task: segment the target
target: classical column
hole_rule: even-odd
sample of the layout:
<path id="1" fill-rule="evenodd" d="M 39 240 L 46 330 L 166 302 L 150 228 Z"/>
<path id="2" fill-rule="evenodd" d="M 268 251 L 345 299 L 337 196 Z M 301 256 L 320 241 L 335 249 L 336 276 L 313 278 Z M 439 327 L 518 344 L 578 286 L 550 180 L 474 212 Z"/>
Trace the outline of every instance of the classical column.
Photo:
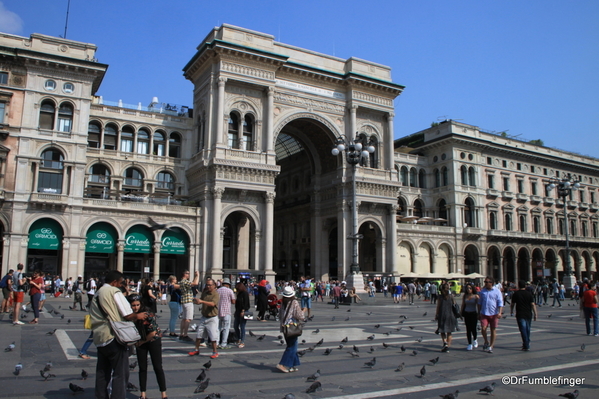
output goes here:
<path id="1" fill-rule="evenodd" d="M 223 137 L 224 133 L 223 129 L 224 119 L 224 114 L 225 92 L 225 85 L 227 78 L 223 77 L 219 77 L 217 82 L 218 86 L 218 104 L 216 114 L 216 132 L 215 143 L 218 145 L 223 143 Z"/>
<path id="2" fill-rule="evenodd" d="M 266 121 L 266 150 L 268 154 L 274 150 L 274 133 L 273 129 L 274 101 L 274 95 L 275 89 L 271 86 L 267 88 L 267 98 Z"/>
<path id="3" fill-rule="evenodd" d="M 85 271 L 85 265 L 86 243 L 86 239 L 84 238 L 79 241 L 79 242 L 77 254 L 78 264 L 78 274 L 80 274 L 84 275 L 84 279 L 86 277 L 84 273 Z"/>
<path id="4" fill-rule="evenodd" d="M 124 250 L 125 244 L 124 240 L 118 240 L 117 245 L 117 269 L 118 271 L 123 272 L 124 268 L 123 266 L 124 262 Z"/>
<path id="5" fill-rule="evenodd" d="M 357 110 L 358 106 L 354 105 L 353 105 L 349 107 L 350 113 L 350 127 L 349 138 L 353 140 L 355 136 L 357 129 Z"/>
<path id="6" fill-rule="evenodd" d="M 397 261 L 397 255 L 396 257 L 397 249 L 397 228 L 396 213 L 399 207 L 397 204 L 389 205 L 388 211 L 389 213 L 388 217 L 387 230 L 387 242 L 390 244 L 386 246 L 387 257 L 390 267 L 385 268 L 387 272 L 394 272 Z"/>
<path id="7" fill-rule="evenodd" d="M 70 243 L 68 239 L 63 239 L 61 247 L 62 252 L 61 273 L 64 276 L 73 276 L 75 281 L 77 278 L 76 267 L 69 269 L 70 263 L 70 258 L 69 254 L 70 248 Z"/>
<path id="8" fill-rule="evenodd" d="M 222 198 L 224 192 L 224 188 L 216 187 L 212 190 L 213 198 L 213 209 L 211 225 L 212 223 L 212 258 L 211 265 L 209 265 L 211 274 L 222 274 L 222 266 L 221 262 L 222 252 L 221 224 Z M 206 270 L 208 273 L 208 266 Z"/>
<path id="9" fill-rule="evenodd" d="M 417 271 L 417 260 L 419 253 L 415 251 L 412 254 L 410 261 L 411 263 L 411 271 L 412 273 L 416 273 Z"/>
<path id="10" fill-rule="evenodd" d="M 431 254 L 431 273 L 436 273 L 437 271 L 437 253 L 433 251 Z"/>
<path id="11" fill-rule="evenodd" d="M 387 129 L 386 136 L 384 140 L 384 146 L 385 152 L 383 156 L 384 158 L 384 168 L 387 170 L 394 170 L 394 144 L 394 113 L 390 112 L 387 116 L 387 122 L 388 124 Z"/>
<path id="12" fill-rule="evenodd" d="M 267 192 L 264 194 L 265 202 L 265 212 L 263 225 L 261 229 L 264 235 L 264 258 L 263 256 L 264 271 L 273 271 L 273 250 L 274 210 L 274 200 L 276 195 L 275 192 Z"/>
<path id="13" fill-rule="evenodd" d="M 160 257 L 161 243 L 160 241 L 156 241 L 153 246 L 154 253 L 153 268 L 153 278 L 154 282 L 159 280 L 160 270 Z"/>
<path id="14" fill-rule="evenodd" d="M 380 247 L 381 259 L 380 258 L 381 266 L 381 270 L 384 274 L 390 272 L 389 268 L 386 266 L 388 265 L 387 260 L 386 238 L 382 237 L 381 236 L 380 240 L 377 240 L 377 245 L 381 246 Z M 376 269 L 376 264 L 375 266 L 375 271 Z"/>

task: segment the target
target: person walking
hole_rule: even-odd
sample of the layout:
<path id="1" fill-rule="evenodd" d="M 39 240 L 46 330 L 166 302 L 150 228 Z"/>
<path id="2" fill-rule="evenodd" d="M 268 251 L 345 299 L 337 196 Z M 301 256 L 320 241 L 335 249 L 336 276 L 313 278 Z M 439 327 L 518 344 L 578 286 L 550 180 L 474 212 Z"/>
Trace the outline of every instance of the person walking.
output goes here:
<path id="1" fill-rule="evenodd" d="M 489 353 L 493 353 L 493 349 L 496 338 L 496 331 L 499 321 L 502 316 L 503 307 L 504 305 L 501 291 L 497 288 L 493 286 L 494 281 L 492 277 L 486 277 L 484 281 L 484 286 L 479 293 L 478 308 L 479 317 L 481 324 L 481 331 L 484 341 L 483 350 Z M 487 334 L 488 328 L 490 328 L 490 340 Z"/>
<path id="2" fill-rule="evenodd" d="M 240 281 L 236 286 L 237 295 L 235 303 L 235 312 L 234 329 L 236 333 L 238 339 L 237 344 L 238 348 L 244 348 L 245 346 L 244 342 L 245 336 L 245 328 L 247 320 L 245 318 L 245 313 L 249 310 L 250 306 L 250 301 L 248 291 L 246 286 Z"/>
<path id="3" fill-rule="evenodd" d="M 84 287 L 83 286 L 83 279 L 82 275 L 79 275 L 78 278 L 73 285 L 74 300 L 73 305 L 71 309 L 73 310 L 77 310 L 77 304 L 81 305 L 80 306 L 80 310 L 83 311 L 87 310 L 83 307 L 82 302 L 82 291 Z"/>
<path id="4" fill-rule="evenodd" d="M 148 309 L 155 314 L 157 311 L 157 298 L 155 294 L 154 286 L 150 279 L 146 278 L 142 280 L 141 293 L 141 299 L 143 303 L 144 307 Z"/>
<path id="5" fill-rule="evenodd" d="M 551 285 L 551 289 L 553 296 L 553 302 L 551 306 L 552 307 L 556 306 L 555 305 L 556 299 L 558 303 L 558 307 L 560 308 L 562 307 L 560 297 L 560 285 L 557 280 L 558 279 L 554 279 L 552 284 Z"/>
<path id="6" fill-rule="evenodd" d="M 436 304 L 437 302 L 438 292 L 438 288 L 436 284 L 434 282 L 430 284 L 429 288 L 431 300 L 431 304 Z"/>
<path id="7" fill-rule="evenodd" d="M 312 285 L 310 276 L 304 277 L 302 275 L 300 284 L 301 298 L 301 305 L 303 313 L 305 313 L 307 309 L 307 316 L 310 317 L 311 313 L 311 307 L 312 297 L 311 299 Z"/>
<path id="8" fill-rule="evenodd" d="M 593 284 L 594 285 L 589 285 L 589 288 L 585 290 L 582 296 L 582 305 L 584 310 L 586 331 L 587 335 L 591 335 L 590 320 L 591 316 L 593 319 L 593 336 L 599 336 L 598 303 L 597 285 Z"/>
<path id="9" fill-rule="evenodd" d="M 338 283 L 334 285 L 331 291 L 332 293 L 334 305 L 335 305 L 334 308 L 338 310 L 341 298 L 341 288 L 339 284 L 340 283 Z"/>
<path id="10" fill-rule="evenodd" d="M 477 328 L 478 318 L 477 305 L 479 297 L 472 283 L 467 283 L 464 289 L 465 291 L 463 298 L 460 312 L 464 320 L 468 343 L 466 350 L 470 351 L 478 347 L 477 336 Z M 432 288 L 435 285 L 431 285 Z"/>
<path id="11" fill-rule="evenodd" d="M 199 273 L 196 269 L 193 281 L 189 281 L 190 275 L 190 271 L 186 270 L 183 274 L 183 277 L 179 283 L 172 284 L 174 288 L 180 290 L 181 294 L 181 304 L 183 312 L 180 329 L 180 334 L 179 339 L 181 340 L 192 341 L 188 336 L 188 331 L 190 323 L 194 316 L 193 295 L 192 287 L 197 287 L 199 279 Z"/>
<path id="12" fill-rule="evenodd" d="M 88 302 L 86 306 L 89 309 L 91 307 L 91 303 L 95 294 L 97 289 L 97 285 L 94 277 L 90 277 L 90 278 L 87 283 L 86 287 L 86 291 L 88 299 Z"/>
<path id="13" fill-rule="evenodd" d="M 170 297 L 169 304 L 170 313 L 169 328 L 170 331 L 169 336 L 172 337 L 176 337 L 178 336 L 175 331 L 176 327 L 176 322 L 178 317 L 180 313 L 181 301 L 181 291 L 175 288 L 175 284 L 177 283 L 177 279 L 175 275 L 171 275 L 168 279 L 168 292 Z"/>
<path id="14" fill-rule="evenodd" d="M 167 398 L 167 392 L 165 375 L 162 364 L 162 347 L 161 340 L 162 334 L 156 320 L 156 315 L 142 303 L 142 299 L 139 294 L 132 294 L 127 297 L 132 309 L 136 314 L 145 313 L 148 317 L 144 320 L 140 320 L 135 322 L 137 328 L 142 339 L 136 343 L 136 354 L 139 367 L 139 379 L 140 399 L 146 399 L 147 383 L 147 374 L 148 362 L 147 358 L 149 354 L 160 391 L 163 399 Z"/>
<path id="15" fill-rule="evenodd" d="M 510 309 L 511 316 L 514 316 L 514 307 L 516 310 L 516 318 L 518 326 L 522 339 L 522 346 L 521 350 L 525 351 L 529 351 L 530 347 L 531 326 L 532 320 L 537 321 L 537 310 L 534 301 L 534 297 L 529 290 L 526 289 L 527 283 L 523 280 L 518 281 L 518 290 L 513 294 Z"/>
<path id="16" fill-rule="evenodd" d="M 258 316 L 258 321 L 266 322 L 265 315 L 267 308 L 267 303 L 268 291 L 266 287 L 267 283 L 267 280 L 261 280 L 258 286 L 257 304 Z"/>
<path id="17" fill-rule="evenodd" d="M 197 335 L 195 341 L 195 350 L 188 353 L 191 356 L 195 356 L 199 355 L 199 347 L 204 334 L 206 332 L 211 342 L 213 352 L 210 358 L 213 359 L 218 358 L 217 345 L 219 339 L 218 322 L 219 324 L 218 314 L 219 295 L 216 288 L 216 282 L 212 279 L 207 279 L 205 288 L 202 292 L 200 299 L 194 298 L 193 303 L 202 305 L 201 312 L 202 316 L 198 324 L 197 331 Z"/>
<path id="18" fill-rule="evenodd" d="M 297 323 L 304 322 L 305 320 L 303 311 L 302 311 L 298 302 L 295 297 L 295 290 L 290 286 L 286 286 L 283 291 L 282 296 L 282 304 L 279 310 L 280 332 L 284 332 L 284 326 L 292 322 Z M 297 353 L 298 345 L 298 337 L 285 337 L 286 347 L 281 359 L 277 365 L 276 368 L 285 373 L 298 371 L 297 367 L 301 364 Z"/>
<path id="19" fill-rule="evenodd" d="M 129 366 L 128 362 L 129 348 L 117 342 L 109 321 L 130 321 L 145 320 L 148 316 L 144 313 L 134 313 L 129 303 L 120 290 L 121 283 L 124 279 L 122 273 L 116 270 L 110 270 L 105 277 L 105 284 L 99 289 L 90 309 L 94 339 L 98 356 L 96 369 L 95 394 L 95 399 L 124 398 L 128 395 L 126 389 L 129 376 Z M 109 396 L 108 385 L 112 380 L 112 392 Z"/>
<path id="20" fill-rule="evenodd" d="M 8 273 L 4 276 L 0 282 L 0 288 L 2 288 L 3 295 L 3 299 L 1 309 L 1 313 L 9 313 L 10 311 L 9 306 L 10 308 L 10 304 L 12 293 L 12 281 L 14 270 L 10 269 Z"/>
<path id="21" fill-rule="evenodd" d="M 219 349 L 229 349 L 228 340 L 231 323 L 231 305 L 236 303 L 235 293 L 230 289 L 231 285 L 230 279 L 225 277 L 222 281 L 220 286 L 217 290 L 219 297 L 218 309 L 219 329 L 220 343 L 218 346 Z"/>
<path id="22" fill-rule="evenodd" d="M 19 320 L 20 311 L 24 298 L 24 285 L 27 280 L 24 276 L 23 272 L 24 266 L 21 262 L 17 266 L 17 271 L 13 273 L 12 280 L 13 306 L 13 325 L 23 325 L 24 323 Z"/>
<path id="23" fill-rule="evenodd" d="M 449 284 L 445 283 L 440 286 L 440 293 L 437 304 L 435 318 L 438 323 L 438 327 L 437 332 L 441 334 L 443 342 L 442 352 L 449 352 L 452 340 L 452 332 L 456 330 L 457 324 L 456 317 L 454 316 L 453 309 L 454 300 L 449 288 Z"/>
<path id="24" fill-rule="evenodd" d="M 38 324 L 39 319 L 40 307 L 40 302 L 42 293 L 45 289 L 41 271 L 39 270 L 35 270 L 31 279 L 29 279 L 30 288 L 29 292 L 30 296 L 31 306 L 34 313 L 34 319 L 28 323 L 30 324 Z"/>
<path id="25" fill-rule="evenodd" d="M 414 297 L 416 293 L 416 286 L 412 280 L 408 285 L 408 297 L 409 305 L 413 305 L 414 301 Z"/>

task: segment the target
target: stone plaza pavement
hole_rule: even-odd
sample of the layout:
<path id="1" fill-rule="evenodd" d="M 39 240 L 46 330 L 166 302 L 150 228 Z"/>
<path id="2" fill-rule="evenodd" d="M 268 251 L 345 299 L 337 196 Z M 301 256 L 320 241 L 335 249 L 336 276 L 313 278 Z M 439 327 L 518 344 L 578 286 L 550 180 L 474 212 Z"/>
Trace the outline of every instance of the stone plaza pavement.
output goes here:
<path id="1" fill-rule="evenodd" d="M 195 380 L 211 351 L 204 349 L 200 356 L 190 357 L 186 354 L 193 346 L 167 337 L 163 339 L 163 355 L 169 398 L 203 398 L 212 393 L 220 393 L 222 398 L 282 398 L 290 392 L 297 398 L 434 398 L 459 390 L 459 398 L 481 398 L 479 390 L 495 381 L 495 398 L 557 398 L 559 394 L 580 390 L 580 398 L 596 396 L 599 346 L 599 337 L 586 336 L 584 324 L 573 301 L 566 301 L 561 309 L 545 306 L 541 308 L 539 320 L 533 323 L 531 352 L 520 352 L 521 342 L 515 319 L 509 316 L 500 322 L 494 354 L 483 353 L 482 344 L 475 351 L 466 351 L 465 327 L 456 333 L 450 353 L 441 353 L 441 338 L 435 334 L 434 305 L 420 300 L 413 307 L 406 304 L 394 305 L 391 299 L 378 294 L 376 298 L 367 298 L 361 303 L 335 309 L 324 301 L 313 304 L 314 319 L 306 325 L 302 339 L 306 341 L 299 349 L 308 349 L 323 338 L 324 343 L 302 357 L 299 372 L 284 374 L 275 369 L 284 347 L 279 343 L 278 322 L 248 321 L 247 328 L 257 336 L 267 334 L 263 341 L 247 336 L 245 349 L 234 348 L 220 351 L 220 358 L 213 360 L 208 375 L 211 384 L 204 393 L 194 394 Z M 38 325 L 12 326 L 7 314 L 0 316 L 0 345 L 4 348 L 14 341 L 16 346 L 15 351 L 3 352 L 0 364 L 0 398 L 93 398 L 96 347 L 90 347 L 91 361 L 77 358 L 78 351 L 90 333 L 82 328 L 84 312 L 68 310 L 71 299 L 52 298 L 47 301 Z M 311 395 L 305 392 L 310 385 L 305 379 L 319 369 L 322 388 Z M 149 366 L 147 398 L 160 398 L 153 370 Z M 169 311 L 167 306 L 159 305 L 159 323 L 163 330 L 168 326 Z M 52 373 L 57 376 L 44 381 L 39 372 L 50 359 L 53 363 Z M 85 392 L 72 396 L 68 388 L 70 381 L 84 387 Z M 131 374 L 130 381 L 139 387 L 137 368 Z M 13 376 L 14 366 L 22 362 L 23 368 L 19 376 Z M 349 353 L 354 345 L 359 348 L 359 357 L 352 358 Z M 376 356 L 376 366 L 369 368 L 363 366 Z M 91 376 L 84 382 L 80 375 L 83 368 Z M 344 336 L 349 338 L 343 349 L 337 349 Z M 576 386 L 568 386 L 569 381 L 576 378 L 581 379 Z M 426 364 L 426 375 L 421 379 L 419 370 Z M 137 398 L 140 392 L 131 392 L 127 398 Z M 428 361 L 437 357 L 440 361 L 434 366 Z M 333 349 L 331 355 L 323 355 L 327 348 Z M 404 367 L 403 371 L 395 371 L 402 362 Z M 61 315 L 49 314 L 56 309 Z M 402 344 L 406 349 L 405 354 L 400 351 Z M 53 336 L 46 333 L 57 329 Z M 26 322 L 33 318 L 29 312 Z"/>

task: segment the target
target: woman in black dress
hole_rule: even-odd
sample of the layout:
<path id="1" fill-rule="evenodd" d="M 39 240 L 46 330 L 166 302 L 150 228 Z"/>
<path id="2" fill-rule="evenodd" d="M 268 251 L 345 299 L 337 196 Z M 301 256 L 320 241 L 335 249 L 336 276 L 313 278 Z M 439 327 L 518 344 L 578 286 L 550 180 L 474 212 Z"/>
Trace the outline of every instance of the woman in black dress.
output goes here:
<path id="1" fill-rule="evenodd" d="M 149 279 L 144 279 L 141 288 L 141 295 L 142 301 L 145 307 L 149 309 L 154 313 L 157 313 L 157 309 L 156 302 L 157 298 L 154 293 L 154 289 L 152 284 Z"/>
<path id="2" fill-rule="evenodd" d="M 438 323 L 438 328 L 437 332 L 440 333 L 443 340 L 443 345 L 442 352 L 448 352 L 451 345 L 452 337 L 452 332 L 456 330 L 457 322 L 452 309 L 454 302 L 453 297 L 450 291 L 448 283 L 443 283 L 440 288 L 440 293 L 438 298 L 435 319 Z"/>
<path id="3" fill-rule="evenodd" d="M 266 287 L 267 283 L 266 279 L 259 282 L 258 291 L 257 305 L 258 315 L 258 321 L 265 321 L 265 314 L 267 309 L 268 303 L 267 304 L 268 291 Z"/>

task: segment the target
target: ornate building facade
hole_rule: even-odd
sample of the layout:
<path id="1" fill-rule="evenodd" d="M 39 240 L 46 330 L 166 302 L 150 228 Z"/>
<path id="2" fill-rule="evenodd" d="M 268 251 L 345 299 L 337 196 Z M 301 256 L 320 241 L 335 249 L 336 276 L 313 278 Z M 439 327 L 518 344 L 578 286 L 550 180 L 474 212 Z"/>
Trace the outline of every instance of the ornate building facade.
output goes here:
<path id="1" fill-rule="evenodd" d="M 584 195 L 565 204 L 570 221 L 576 219 L 572 257 L 578 273 L 593 273 L 599 258 L 597 227 L 599 161 L 486 133 L 473 126 L 449 122 L 394 142 L 394 100 L 404 88 L 392 81 L 390 67 L 355 58 L 342 59 L 276 42 L 274 36 L 225 24 L 210 31 L 182 71 L 193 86 L 193 106 L 188 108 L 152 101 L 149 106 L 109 103 L 96 95 L 108 66 L 96 61 L 94 45 L 35 34 L 29 38 L 0 34 L 0 126 L 2 267 L 4 271 L 18 263 L 66 276 L 99 274 L 113 267 L 136 279 L 143 275 L 159 279 L 192 268 L 203 275 L 287 279 L 307 274 L 324 279 L 346 277 L 352 258 L 352 172 L 344 158 L 330 154 L 338 137 L 367 141 L 375 147 L 374 153 L 356 169 L 360 268 L 367 277 L 379 278 L 477 272 L 505 279 L 532 278 L 538 265 L 559 273 L 564 239 L 559 230 L 565 206 L 545 193 L 545 182 L 558 172 L 580 175 Z"/>

